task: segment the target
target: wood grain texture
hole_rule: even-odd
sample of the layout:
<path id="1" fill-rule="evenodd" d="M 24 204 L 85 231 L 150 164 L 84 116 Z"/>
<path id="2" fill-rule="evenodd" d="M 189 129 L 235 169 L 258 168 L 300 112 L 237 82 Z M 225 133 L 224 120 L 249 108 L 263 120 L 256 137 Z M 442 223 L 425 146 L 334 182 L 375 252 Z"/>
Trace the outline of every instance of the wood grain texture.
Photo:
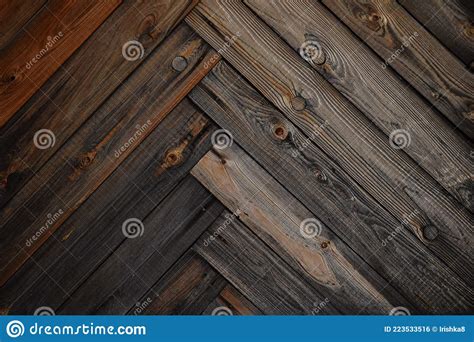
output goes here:
<path id="1" fill-rule="evenodd" d="M 48 0 L 26 0 L 24 1 L 3 1 L 0 8 L 0 50 L 4 48 L 8 44 L 27 22 L 31 20 L 34 16 L 45 4 Z"/>
<path id="2" fill-rule="evenodd" d="M 211 124 L 185 100 L 178 106 L 168 115 L 158 127 L 134 152 L 133 156 L 127 159 L 58 229 L 5 285 L 0 288 L 0 307 L 6 308 L 12 313 L 31 314 L 37 307 L 47 305 L 56 309 L 78 288 L 125 239 L 121 228 L 124 221 L 132 216 L 143 220 L 178 184 L 195 164 L 210 148 L 210 137 L 215 127 Z M 147 261 L 136 273 L 148 282 L 156 281 L 156 274 L 163 271 L 158 267 L 150 267 Z M 169 163 L 170 155 L 176 154 L 179 150 L 181 157 L 177 163 Z M 138 289 L 145 284 L 141 283 L 129 294 L 130 298 L 141 295 Z M 124 278 L 121 287 L 125 288 L 130 279 Z M 197 221 L 198 225 L 211 214 L 207 214 Z M 126 302 L 126 298 L 122 295 L 119 300 Z M 125 313 L 134 303 L 124 309 Z M 116 310 L 120 305 L 113 305 Z M 105 244 L 111 248 L 104 248 Z"/>
<path id="3" fill-rule="evenodd" d="M 0 126 L 3 126 L 26 101 L 97 28 L 112 12 L 121 2 L 121 0 L 79 1 L 70 1 L 52 0 L 26 25 L 22 27 L 22 32 L 17 35 L 14 40 L 0 51 L 0 64 L 1 68 L 0 81 Z"/>
<path id="4" fill-rule="evenodd" d="M 471 176 L 474 165 L 470 156 L 472 145 L 468 143 L 463 135 L 456 132 L 421 98 L 411 91 L 391 68 L 380 68 L 382 61 L 368 47 L 363 44 L 322 5 L 313 1 L 279 1 L 272 3 L 260 0 L 246 0 L 247 4 L 297 51 L 305 44 L 319 44 L 325 63 L 319 64 L 308 58 L 308 62 L 328 81 L 356 106 L 389 137 L 395 130 L 404 129 L 409 135 L 410 143 L 402 150 L 409 155 L 449 192 L 472 212 L 474 208 L 474 181 Z"/>
<path id="5" fill-rule="evenodd" d="M 474 55 L 474 30 L 473 26 L 474 14 L 474 6 L 472 2 L 468 0 L 430 0 L 424 1 L 421 7 L 417 1 L 411 0 L 399 0 L 399 3 L 437 38 L 468 66 L 473 67 Z"/>
<path id="6" fill-rule="evenodd" d="M 207 233 L 203 235 L 193 248 L 228 280 L 234 286 L 265 314 L 311 314 L 316 305 L 323 302 L 328 303 L 319 314 L 336 314 L 340 312 L 320 293 L 310 286 L 275 253 L 259 239 L 244 225 L 238 220 L 228 220 L 229 215 L 233 216 L 229 211 L 225 211 L 216 221 Z"/>
<path id="7" fill-rule="evenodd" d="M 370 195 L 348 176 L 347 172 L 329 158 L 312 140 L 314 136 L 306 136 L 225 63 L 221 62 L 213 70 L 189 95 L 218 125 L 230 131 L 236 141 L 276 179 L 282 184 L 313 213 L 317 213 L 323 223 L 334 232 L 395 288 L 408 299 L 417 305 L 417 311 L 434 313 L 465 312 L 472 304 L 472 289 L 442 262 L 431 253 L 426 246 L 405 227 L 411 216 L 399 222 L 379 204 Z M 283 126 L 283 139 L 275 134 Z M 324 126 L 313 134 L 324 134 Z M 469 279 L 470 275 L 460 270 L 464 277 Z"/>
<path id="8" fill-rule="evenodd" d="M 331 0 L 324 0 L 323 3 L 345 23 L 354 32 L 417 90 L 458 128 L 464 132 L 472 139 L 474 135 L 474 75 L 468 71 L 460 61 L 456 58 L 428 32 L 399 4 L 394 0 L 372 0 L 368 1 L 348 0 L 337 1 Z"/>
<path id="9" fill-rule="evenodd" d="M 230 310 L 233 315 L 262 315 L 261 311 L 256 307 L 236 289 L 236 288 L 229 284 L 227 284 L 222 290 L 212 303 L 204 310 L 203 315 L 215 315 L 219 312 Z"/>
<path id="10" fill-rule="evenodd" d="M 16 114 L 6 125 L 0 128 L 0 208 L 4 205 L 41 167 L 94 112 L 113 92 L 151 53 L 156 46 L 160 45 L 181 18 L 193 7 L 194 3 L 188 0 L 171 1 L 167 0 L 157 1 L 127 1 L 116 10 L 89 38 Z M 143 58 L 135 61 L 127 61 L 122 54 L 122 46 L 129 40 L 137 40 L 144 45 Z M 48 129 L 55 133 L 55 145 L 49 148 L 39 151 L 32 143 L 36 132 L 41 129 Z M 192 31 L 183 24 L 175 32 L 176 37 L 171 37 L 166 46 L 170 55 L 173 50 L 180 51 L 179 43 L 192 36 Z M 188 42 L 191 53 L 193 39 Z M 135 89 L 129 88 L 131 95 Z"/>
<path id="11" fill-rule="evenodd" d="M 406 301 L 385 281 L 376 273 L 336 235 L 326 227 L 321 222 L 242 150 L 235 145 L 230 148 L 212 151 L 205 155 L 191 171 L 194 176 L 249 228 L 321 293 L 331 301 L 342 313 L 353 314 L 357 312 L 361 314 L 387 314 L 395 306 L 407 306 Z M 358 270 L 365 267 L 365 274 L 370 274 L 372 279 L 366 279 Z M 392 298 L 392 303 L 384 294 Z"/>
<path id="12" fill-rule="evenodd" d="M 0 214 L 0 221 L 5 222 L 0 232 L 1 241 L 0 246 L 4 251 L 0 258 L 1 270 L 0 284 L 4 283 L 8 278 L 49 236 L 118 166 L 183 98 L 208 71 L 207 62 L 215 53 L 198 37 L 173 36 L 173 40 L 156 51 L 98 110 L 59 151 L 12 199 L 3 209 Z M 25 241 L 36 233 L 43 223 L 48 214 L 53 214 L 60 209 L 65 213 L 48 228 L 46 233 L 42 234 L 25 249 Z M 186 69 L 177 73 L 171 66 L 176 54 L 185 54 L 188 62 Z M 28 208 L 28 216 L 19 208 Z"/>

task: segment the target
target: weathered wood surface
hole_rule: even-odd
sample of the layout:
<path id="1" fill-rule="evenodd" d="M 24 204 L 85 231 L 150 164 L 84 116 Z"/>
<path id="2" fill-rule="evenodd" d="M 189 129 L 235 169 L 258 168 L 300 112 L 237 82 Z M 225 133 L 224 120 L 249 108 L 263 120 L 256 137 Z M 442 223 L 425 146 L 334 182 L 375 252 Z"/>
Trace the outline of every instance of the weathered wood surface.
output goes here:
<path id="1" fill-rule="evenodd" d="M 468 0 L 425 0 L 421 7 L 419 1 L 413 0 L 399 0 L 399 3 L 437 38 L 468 66 L 474 67 L 474 29 L 473 25 L 474 17 L 474 5 L 472 1 Z"/>
<path id="2" fill-rule="evenodd" d="M 400 221 L 405 221 L 413 233 L 434 253 L 438 255 L 460 275 L 466 279 L 473 280 L 472 274 L 466 271 L 466 265 L 473 266 L 473 216 L 403 152 L 391 147 L 386 136 L 374 127 L 363 114 L 359 111 L 314 70 L 303 61 L 272 31 L 259 20 L 245 5 L 237 1 L 219 1 L 217 7 L 208 1 L 201 1 L 187 17 L 187 22 L 216 49 L 221 49 L 223 56 L 290 120 L 318 145 L 332 160 L 340 166 L 377 201 Z M 238 36 L 234 43 L 223 49 L 224 43 L 223 35 Z M 326 128 L 319 134 L 315 134 L 323 124 Z"/>
<path id="3" fill-rule="evenodd" d="M 216 269 L 234 286 L 265 314 L 311 314 L 318 303 L 328 303 L 319 314 L 336 314 L 341 312 L 332 303 L 328 302 L 324 296 L 305 282 L 303 278 L 290 268 L 281 258 L 259 239 L 244 225 L 238 220 L 228 220 L 229 215 L 234 216 L 229 211 L 225 211 L 205 234 L 198 241 L 193 248 Z"/>
<path id="4" fill-rule="evenodd" d="M 71 1 L 53 0 L 48 2 L 32 20 L 25 25 L 12 41 L 0 51 L 0 64 L 1 68 L 0 81 L 0 127 L 4 125 L 13 115 L 61 65 L 100 25 L 121 2 L 121 0 L 79 1 Z"/>
<path id="5" fill-rule="evenodd" d="M 229 314 L 229 310 L 232 315 L 262 315 L 261 311 L 256 307 L 247 299 L 236 289 L 231 284 L 227 284 L 222 290 L 212 303 L 204 310 L 203 315 L 217 315 L 221 312 L 221 315 Z"/>
<path id="6" fill-rule="evenodd" d="M 363 44 L 345 27 L 339 24 L 337 19 L 320 3 L 308 0 L 300 1 L 280 1 L 272 3 L 260 0 L 246 0 L 247 4 L 291 46 L 299 53 L 306 44 L 319 45 L 324 63 L 315 63 L 311 58 L 307 58 L 308 62 L 327 80 L 357 107 L 389 137 L 394 132 L 401 129 L 407 132 L 409 141 L 402 150 L 408 154 L 448 191 L 470 210 L 474 210 L 474 182 L 471 178 L 474 167 L 470 154 L 473 146 L 466 141 L 465 137 L 452 129 L 448 123 L 419 96 L 408 88 L 405 84 L 391 68 L 381 68 L 382 60 Z"/>
<path id="7" fill-rule="evenodd" d="M 205 66 L 215 53 L 198 37 L 175 36 L 159 49 L 116 91 L 80 129 L 14 197 L 3 209 L 0 214 L 0 221 L 5 222 L 0 232 L 0 248 L 4 251 L 0 257 L 1 271 L 0 284 L 4 283 L 18 268 L 30 254 L 34 252 L 74 210 L 90 196 L 93 192 L 146 137 L 208 71 Z M 61 209 L 64 213 L 38 239 L 25 249 L 25 241 L 36 233 L 49 215 Z M 186 55 L 188 65 L 183 71 L 177 72 L 171 67 L 176 54 Z M 134 93 L 130 94 L 130 89 L 134 89 Z M 23 211 L 26 207 L 28 215 Z"/>
<path id="8" fill-rule="evenodd" d="M 472 291 L 445 263 L 434 256 L 423 243 L 403 226 L 412 218 L 408 217 L 403 221 L 398 221 L 374 200 L 370 195 L 348 176 L 344 170 L 330 159 L 306 136 L 225 63 L 221 62 L 212 71 L 190 94 L 191 99 L 204 110 L 220 126 L 230 131 L 236 141 L 275 178 L 282 184 L 311 211 L 319 214 L 321 221 L 332 230 L 395 288 L 413 303 L 420 303 L 419 310 L 426 310 L 426 304 L 431 312 L 465 312 L 473 302 L 470 298 Z M 471 277 L 466 268 L 458 269 L 465 280 Z M 314 134 L 324 134 L 324 126 Z M 442 289 L 450 288 L 449 292 Z"/>
<path id="9" fill-rule="evenodd" d="M 379 314 L 387 314 L 393 307 L 401 305 L 407 306 L 406 301 L 385 281 L 329 229 L 323 225 L 318 217 L 309 211 L 243 151 L 235 145 L 222 150 L 214 150 L 205 155 L 191 171 L 193 175 L 250 229 L 321 293 L 344 313 Z M 371 279 L 366 279 L 358 269 L 364 269 L 363 273 L 369 275 Z"/>
<path id="10" fill-rule="evenodd" d="M 16 114 L 6 125 L 0 128 L 0 208 L 4 205 L 41 167 L 97 109 L 113 92 L 164 39 L 183 16 L 196 4 L 188 0 L 172 1 L 166 0 L 139 2 L 127 1 L 116 10 L 99 28 L 38 91 Z M 48 149 L 38 150 L 32 143 L 36 132 L 41 129 L 49 129 L 55 134 L 55 144 Z M 180 49 L 178 45 L 192 34 L 190 29 L 182 24 L 169 39 L 166 48 L 169 54 Z M 131 40 L 138 40 L 143 46 L 143 57 L 134 61 L 126 60 L 121 52 L 124 44 Z M 131 93 L 135 90 L 129 87 Z M 189 43 L 194 43 L 192 38 Z"/>
<path id="11" fill-rule="evenodd" d="M 132 157 L 127 159 L 57 230 L 0 290 L 0 307 L 6 308 L 11 313 L 31 314 L 37 307 L 47 305 L 56 310 L 64 302 L 125 239 L 121 228 L 124 221 L 132 216 L 143 220 L 176 186 L 196 163 L 210 148 L 210 137 L 215 127 L 185 100 L 165 118 L 155 131 L 139 146 Z M 147 268 L 144 273 L 141 269 L 136 272 L 144 279 L 152 280 L 161 268 Z M 141 294 L 135 289 L 129 295 L 131 299 Z M 124 279 L 122 285 L 124 289 L 130 281 Z M 103 248 L 104 241 L 110 248 Z M 126 302 L 125 298 L 121 296 L 120 301 Z M 173 155 L 181 157 L 174 160 Z M 117 300 L 114 309 L 118 309 Z M 83 303 L 88 306 L 93 303 Z"/>
<path id="12" fill-rule="evenodd" d="M 350 0 L 322 0 L 329 9 L 378 54 L 394 69 L 402 76 L 457 127 L 466 133 L 470 138 L 474 138 L 474 75 L 437 40 L 428 32 L 399 4 L 394 0 L 372 0 L 368 1 Z"/>

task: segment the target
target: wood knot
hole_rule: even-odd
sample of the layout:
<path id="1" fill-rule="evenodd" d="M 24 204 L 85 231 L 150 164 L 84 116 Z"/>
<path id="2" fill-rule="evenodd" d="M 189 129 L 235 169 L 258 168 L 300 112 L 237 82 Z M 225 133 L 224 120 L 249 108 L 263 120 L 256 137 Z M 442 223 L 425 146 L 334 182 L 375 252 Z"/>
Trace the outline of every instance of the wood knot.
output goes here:
<path id="1" fill-rule="evenodd" d="M 273 134 L 275 138 L 282 141 L 286 139 L 288 135 L 288 131 L 286 127 L 282 123 L 278 123 L 274 125 L 273 130 Z"/>
<path id="2" fill-rule="evenodd" d="M 79 167 L 80 169 L 84 169 L 90 166 L 94 160 L 97 153 L 96 151 L 86 152 L 83 156 L 82 155 L 79 159 Z"/>
<path id="3" fill-rule="evenodd" d="M 170 167 L 175 166 L 181 163 L 182 161 L 182 152 L 180 149 L 174 148 L 168 151 L 165 156 L 164 161 L 164 167 Z"/>
<path id="4" fill-rule="evenodd" d="M 423 235 L 426 240 L 432 241 L 438 237 L 439 233 L 438 229 L 435 226 L 431 225 L 430 225 L 423 227 Z"/>
<path id="5" fill-rule="evenodd" d="M 138 36 L 139 38 L 138 40 L 147 46 L 152 44 L 153 40 L 154 42 L 160 34 L 161 32 L 158 30 L 156 30 L 157 26 L 157 21 L 154 14 L 148 14 L 142 21 L 140 24 L 139 29 L 138 27 L 139 32 Z"/>
<path id="6" fill-rule="evenodd" d="M 299 96 L 296 96 L 291 99 L 291 105 L 294 110 L 299 111 L 304 110 L 306 106 L 306 101 L 303 97 Z"/>
<path id="7" fill-rule="evenodd" d="M 322 183 L 326 183 L 327 182 L 327 178 L 323 171 L 315 168 L 314 173 L 318 182 Z"/>
<path id="8" fill-rule="evenodd" d="M 324 249 L 328 248 L 330 244 L 330 241 L 323 241 L 321 244 L 321 248 Z"/>
<path id="9" fill-rule="evenodd" d="M 180 72 L 184 70 L 188 65 L 187 59 L 181 56 L 178 56 L 174 58 L 172 62 L 172 66 L 174 70 Z"/>

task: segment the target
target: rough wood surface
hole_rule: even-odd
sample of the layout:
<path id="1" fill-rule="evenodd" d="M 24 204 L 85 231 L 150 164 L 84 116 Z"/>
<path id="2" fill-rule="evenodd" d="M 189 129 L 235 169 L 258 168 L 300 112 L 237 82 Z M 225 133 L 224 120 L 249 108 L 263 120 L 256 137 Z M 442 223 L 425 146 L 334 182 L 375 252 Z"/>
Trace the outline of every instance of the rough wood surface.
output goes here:
<path id="1" fill-rule="evenodd" d="M 232 315 L 262 315 L 261 311 L 257 308 L 236 289 L 236 288 L 229 284 L 227 284 L 215 299 L 206 309 L 202 314 L 205 315 L 217 315 L 220 313 L 229 314 L 229 310 Z"/>
<path id="2" fill-rule="evenodd" d="M 351 0 L 323 0 L 324 4 L 341 20 L 366 43 L 387 62 L 390 67 L 394 69 L 402 76 L 458 128 L 466 133 L 470 139 L 474 138 L 474 75 L 437 40 L 432 36 L 399 4 L 394 0 L 371 0 L 367 1 Z"/>
<path id="3" fill-rule="evenodd" d="M 338 24 L 338 20 L 321 4 L 310 0 L 271 3 L 260 0 L 246 0 L 247 4 L 298 52 L 304 44 L 319 44 L 325 62 L 321 64 L 315 63 L 309 58 L 310 64 L 327 80 L 353 103 L 389 137 L 394 132 L 401 129 L 407 132 L 410 142 L 402 150 L 408 154 L 448 191 L 470 210 L 474 210 L 474 182 L 472 178 L 473 163 L 470 154 L 473 146 L 467 142 L 464 136 L 455 131 L 421 98 L 411 91 L 391 68 L 381 68 L 382 60 L 363 44 L 344 26 Z"/>
<path id="4" fill-rule="evenodd" d="M 472 280 L 472 274 L 466 273 L 466 265 L 472 266 L 474 217 L 402 151 L 392 148 L 384 135 L 371 124 L 364 115 L 360 112 L 315 71 L 303 61 L 272 31 L 259 20 L 245 5 L 237 1 L 219 1 L 219 6 L 214 6 L 208 1 L 201 1 L 185 20 L 217 50 L 224 45 L 223 35 L 239 35 L 238 39 L 226 49 L 221 49 L 223 56 L 290 120 L 318 145 L 333 161 L 339 165 L 376 200 L 400 221 L 408 221 L 407 225 L 419 239 L 463 277 Z M 315 135 L 323 124 L 325 129 Z M 246 30 L 240 28 L 245 24 Z"/>
<path id="5" fill-rule="evenodd" d="M 355 182 L 350 178 L 344 170 L 330 159 L 306 136 L 288 120 L 235 72 L 222 61 L 213 70 L 190 94 L 191 99 L 202 108 L 220 126 L 230 131 L 236 141 L 275 178 L 282 184 L 311 211 L 319 214 L 320 219 L 369 264 L 401 293 L 413 303 L 419 303 L 419 310 L 425 310 L 427 302 L 431 312 L 464 312 L 473 303 L 469 297 L 472 290 L 440 260 L 432 255 L 423 243 L 403 227 L 410 217 L 401 222 L 396 220 Z M 279 127 L 285 127 L 288 139 L 283 140 L 275 134 Z M 460 272 L 467 279 L 472 276 L 465 269 Z M 322 134 L 323 127 L 317 134 Z M 449 292 L 442 289 L 451 288 Z M 451 290 L 457 294 L 452 296 Z"/>
<path id="6" fill-rule="evenodd" d="M 21 31 L 10 44 L 0 50 L 0 64 L 1 68 L 0 81 L 0 127 L 4 125 L 13 115 L 61 65 L 99 26 L 121 2 L 121 0 L 107 0 L 93 1 L 89 0 L 73 1 L 51 0 L 27 25 L 23 26 Z"/>

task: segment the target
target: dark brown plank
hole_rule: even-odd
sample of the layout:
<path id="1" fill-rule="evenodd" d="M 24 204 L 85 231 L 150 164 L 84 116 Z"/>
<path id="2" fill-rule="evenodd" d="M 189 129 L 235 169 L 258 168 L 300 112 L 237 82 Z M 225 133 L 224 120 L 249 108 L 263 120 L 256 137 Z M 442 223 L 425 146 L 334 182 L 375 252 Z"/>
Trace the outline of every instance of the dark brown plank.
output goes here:
<path id="1" fill-rule="evenodd" d="M 407 301 L 372 269 L 313 214 L 309 211 L 241 149 L 234 145 L 227 149 L 209 151 L 192 170 L 192 174 L 251 230 L 280 256 L 309 283 L 334 304 L 343 314 L 387 314 L 395 306 L 402 305 L 406 307 Z M 363 274 L 370 275 L 368 280 Z M 365 269 L 361 273 L 358 269 Z"/>
<path id="2" fill-rule="evenodd" d="M 472 211 L 474 210 L 474 182 L 471 178 L 471 171 L 474 167 L 470 154 L 472 147 L 461 133 L 452 130 L 451 126 L 415 92 L 407 86 L 391 68 L 380 68 L 381 61 L 379 57 L 363 44 L 320 3 L 308 0 L 287 2 L 283 1 L 272 3 L 260 0 L 246 0 L 247 4 L 297 51 L 302 51 L 301 47 L 310 44 L 321 47 L 324 63 L 318 64 L 308 57 L 308 62 L 329 82 L 354 104 L 389 137 L 403 129 L 408 135 L 409 140 L 403 150 L 408 154 L 460 202 Z"/>
<path id="3" fill-rule="evenodd" d="M 21 265 L 54 231 L 118 166 L 183 98 L 187 93 L 208 71 L 207 65 L 214 52 L 199 38 L 193 35 L 189 36 L 189 30 L 182 30 L 180 35 L 175 34 L 162 46 L 151 55 L 140 67 L 98 110 L 67 142 L 48 162 L 12 199 L 0 214 L 0 221 L 5 222 L 0 232 L 0 247 L 3 251 L 0 260 L 1 267 L 0 284 L 4 283 Z M 59 209 L 64 212 L 46 231 L 28 245 L 26 241 L 34 235 L 43 224 L 49 213 L 56 213 Z M 181 54 L 186 53 L 188 66 L 182 71 L 178 72 L 171 67 L 176 54 Z M 130 89 L 134 89 L 134 93 L 130 94 Z"/>
<path id="4" fill-rule="evenodd" d="M 204 260 L 192 250 L 184 255 L 165 275 L 156 285 L 152 287 L 138 303 L 147 303 L 140 306 L 144 308 L 138 312 L 136 307 L 131 309 L 129 314 L 164 315 L 200 315 L 214 298 L 221 292 L 228 282 Z"/>
<path id="5" fill-rule="evenodd" d="M 121 2 L 121 0 L 107 0 L 93 1 L 89 0 L 73 1 L 51 0 L 41 10 L 28 24 L 22 27 L 22 32 L 16 35 L 15 40 L 0 50 L 0 64 L 1 68 L 0 81 L 0 127 L 4 125 L 13 115 L 85 40 L 90 36 Z"/>
<path id="6" fill-rule="evenodd" d="M 251 10 L 239 1 L 218 1 L 218 6 L 213 2 L 204 0 L 186 17 L 191 26 L 217 50 L 221 50 L 223 56 L 289 119 L 309 137 L 336 163 L 340 166 L 377 201 L 400 221 L 407 221 L 407 227 L 427 246 L 463 277 L 472 279 L 472 274 L 466 273 L 466 265 L 473 266 L 473 216 L 463 207 L 410 158 L 402 151 L 391 147 L 387 137 L 382 133 L 358 110 L 321 76 L 305 62 L 269 28 L 256 17 Z M 234 37 L 240 32 L 240 36 L 227 46 L 223 36 Z M 323 124 L 322 134 L 315 134 Z M 249 29 L 240 30 L 243 25 Z M 282 133 L 287 128 L 283 124 Z"/>
<path id="7" fill-rule="evenodd" d="M 9 308 L 10 313 L 32 314 L 37 307 L 47 305 L 56 310 L 101 264 L 125 239 L 121 228 L 124 221 L 132 216 L 142 220 L 169 194 L 210 147 L 210 138 L 215 128 L 197 111 L 185 100 L 175 108 L 151 134 L 134 152 L 56 231 L 0 290 L 0 307 Z M 146 275 L 140 268 L 137 272 L 141 278 L 153 283 L 162 268 L 156 267 L 152 271 L 148 266 Z M 170 163 L 171 155 L 180 155 L 179 160 L 175 163 Z M 130 296 L 143 294 L 131 292 Z M 203 216 L 202 220 L 208 219 L 208 214 Z M 131 308 L 133 303 L 123 310 Z"/>
<path id="8" fill-rule="evenodd" d="M 220 126 L 230 131 L 236 141 L 276 179 L 282 184 L 313 213 L 317 213 L 323 223 L 332 230 L 395 288 L 408 299 L 417 305 L 417 311 L 428 313 L 466 312 L 472 304 L 472 289 L 468 286 L 444 263 L 434 256 L 425 245 L 405 228 L 405 224 L 411 217 L 399 222 L 392 216 L 363 189 L 348 176 L 347 172 L 325 155 L 316 144 L 311 141 L 311 137 L 306 136 L 223 61 L 190 93 L 190 97 Z M 286 127 L 282 135 L 276 135 L 281 127 Z M 465 267 L 464 275 L 468 280 L 471 276 Z M 323 127 L 314 134 L 325 134 Z"/>
<path id="9" fill-rule="evenodd" d="M 202 314 L 205 315 L 260 315 L 263 313 L 256 307 L 236 289 L 236 288 L 229 284 L 227 284 L 215 299 L 206 309 Z"/>
<path id="10" fill-rule="evenodd" d="M 198 241 L 193 248 L 205 259 L 234 286 L 265 314 L 311 314 L 315 303 L 327 302 L 326 298 L 316 290 L 310 286 L 277 255 L 244 225 L 238 219 L 230 220 L 226 218 L 232 213 L 225 211 L 212 226 Z M 330 301 L 320 314 L 335 314 L 340 313 Z M 215 238 L 209 243 L 205 243 L 210 240 L 211 236 Z"/>
<path id="11" fill-rule="evenodd" d="M 189 0 L 160 0 L 140 2 L 127 1 L 116 10 L 89 38 L 17 113 L 5 126 L 0 128 L 0 208 L 4 205 L 40 168 L 92 114 L 102 103 L 144 60 L 163 40 L 195 3 Z M 143 57 L 135 61 L 127 61 L 121 53 L 123 45 L 129 40 L 138 40 L 144 46 Z M 38 150 L 33 144 L 34 134 L 41 129 L 51 130 L 55 136 L 55 144 L 48 149 Z M 178 38 L 186 35 L 186 28 L 181 27 L 176 34 Z M 191 46 L 188 53 L 194 50 Z"/>
<path id="12" fill-rule="evenodd" d="M 394 69 L 402 76 L 448 119 L 458 128 L 471 138 L 474 138 L 474 117 L 473 113 L 474 99 L 474 75 L 436 39 L 428 32 L 399 4 L 394 0 L 371 0 L 367 1 L 351 0 L 323 0 L 324 4 L 383 59 L 387 65 Z"/>
<path id="13" fill-rule="evenodd" d="M 474 59 L 474 33 L 473 29 L 474 11 L 474 5 L 472 1 L 468 0 L 425 0 L 421 7 L 419 2 L 412 0 L 399 0 L 399 3 L 413 16 L 420 22 L 447 47 L 459 58 L 467 65 L 472 67 Z"/>
<path id="14" fill-rule="evenodd" d="M 26 0 L 22 1 L 3 1 L 0 10 L 0 50 L 4 48 L 29 20 L 31 20 L 34 16 L 45 4 L 48 0 Z"/>

